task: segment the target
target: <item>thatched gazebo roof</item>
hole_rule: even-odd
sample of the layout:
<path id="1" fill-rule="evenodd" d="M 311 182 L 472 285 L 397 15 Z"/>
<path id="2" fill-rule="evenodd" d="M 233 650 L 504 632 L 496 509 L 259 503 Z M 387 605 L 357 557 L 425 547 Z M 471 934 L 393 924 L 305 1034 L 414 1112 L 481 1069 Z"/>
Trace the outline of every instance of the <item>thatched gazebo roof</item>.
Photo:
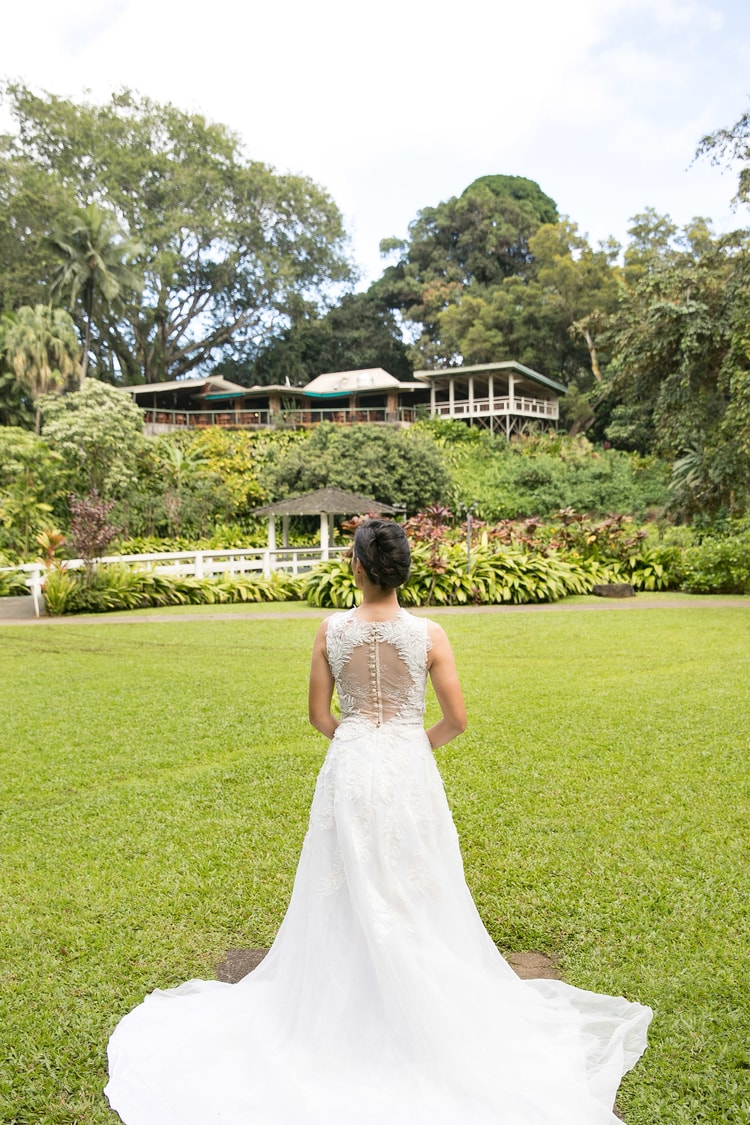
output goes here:
<path id="1" fill-rule="evenodd" d="M 368 497 L 337 488 L 327 487 L 257 508 L 251 514 L 268 517 L 268 550 L 276 550 L 276 517 L 281 515 L 283 522 L 283 545 L 287 547 L 288 518 L 292 515 L 320 515 L 320 546 L 323 559 L 327 559 L 332 529 L 331 521 L 335 515 L 395 515 L 398 509 Z"/>
<path id="2" fill-rule="evenodd" d="M 395 514 L 397 509 L 389 505 L 380 503 L 371 498 L 336 488 L 328 487 L 283 500 L 255 509 L 251 514 L 261 516 L 282 515 L 314 515 Z"/>

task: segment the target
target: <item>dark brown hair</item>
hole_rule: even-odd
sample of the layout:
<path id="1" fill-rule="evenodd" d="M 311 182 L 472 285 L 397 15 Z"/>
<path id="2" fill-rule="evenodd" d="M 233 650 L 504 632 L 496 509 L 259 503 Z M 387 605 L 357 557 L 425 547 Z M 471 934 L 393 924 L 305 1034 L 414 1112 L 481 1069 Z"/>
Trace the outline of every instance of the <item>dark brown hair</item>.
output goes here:
<path id="1" fill-rule="evenodd" d="M 408 542 L 402 527 L 393 521 L 381 519 L 371 519 L 358 526 L 354 536 L 353 553 L 354 557 L 360 560 L 369 579 L 376 585 L 384 589 L 393 589 L 399 587 L 408 580 L 411 566 L 411 554 Z"/>

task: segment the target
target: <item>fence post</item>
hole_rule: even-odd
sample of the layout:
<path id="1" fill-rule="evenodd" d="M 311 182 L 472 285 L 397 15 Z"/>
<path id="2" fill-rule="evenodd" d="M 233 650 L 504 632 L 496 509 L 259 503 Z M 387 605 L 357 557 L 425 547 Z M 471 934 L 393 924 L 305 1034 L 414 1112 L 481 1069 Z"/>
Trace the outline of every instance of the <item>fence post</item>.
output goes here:
<path id="1" fill-rule="evenodd" d="M 42 595 L 41 568 L 37 567 L 31 573 L 30 585 L 36 619 L 41 616 L 41 599 Z"/>
<path id="2" fill-rule="evenodd" d="M 204 556 L 202 550 L 195 553 L 194 571 L 195 577 L 202 580 L 204 576 Z"/>

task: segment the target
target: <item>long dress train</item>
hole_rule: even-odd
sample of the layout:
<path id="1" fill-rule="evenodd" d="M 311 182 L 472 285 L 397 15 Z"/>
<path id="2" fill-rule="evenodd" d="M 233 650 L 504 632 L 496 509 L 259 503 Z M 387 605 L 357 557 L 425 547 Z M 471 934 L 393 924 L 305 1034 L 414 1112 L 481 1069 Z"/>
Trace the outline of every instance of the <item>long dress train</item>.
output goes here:
<path id="1" fill-rule="evenodd" d="M 195 980 L 166 991 L 157 990 L 118 1023 L 109 1044 L 110 1079 L 105 1093 L 127 1125 L 468 1125 L 616 1125 L 612 1107 L 620 1079 L 645 1050 L 650 1008 L 549 980 L 520 981 L 485 932 L 465 882 L 457 836 L 423 722 L 429 639 L 426 621 L 402 611 L 386 622 L 366 623 L 352 610 L 329 618 L 327 650 L 343 714 L 319 775 L 290 905 L 273 946 L 261 965 L 237 984 Z"/>

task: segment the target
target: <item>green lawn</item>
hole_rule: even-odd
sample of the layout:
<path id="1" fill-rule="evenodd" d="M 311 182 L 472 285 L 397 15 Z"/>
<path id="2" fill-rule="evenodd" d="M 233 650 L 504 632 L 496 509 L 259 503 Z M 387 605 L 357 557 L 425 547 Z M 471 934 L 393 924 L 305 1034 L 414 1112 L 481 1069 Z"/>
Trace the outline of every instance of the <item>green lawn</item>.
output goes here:
<path id="1" fill-rule="evenodd" d="M 212 973 L 227 947 L 269 945 L 286 908 L 324 740 L 306 725 L 306 671 L 319 612 L 306 618 L 265 620 L 246 614 L 224 621 L 55 623 L 0 629 L 3 676 L 0 746 L 0 974 L 0 1121 L 21 1125 L 114 1123 L 103 1097 L 106 1040 L 117 1019 L 152 989 Z M 703 604 L 689 608 L 447 615 L 441 619 L 454 643 L 470 710 L 470 730 L 437 754 L 463 843 L 467 875 L 485 923 L 503 951 L 535 949 L 560 954 L 565 978 L 579 986 L 637 997 L 655 1008 L 650 1050 L 624 1083 L 619 1103 L 630 1125 L 747 1125 L 750 1106 L 748 916 L 750 606 Z"/>

